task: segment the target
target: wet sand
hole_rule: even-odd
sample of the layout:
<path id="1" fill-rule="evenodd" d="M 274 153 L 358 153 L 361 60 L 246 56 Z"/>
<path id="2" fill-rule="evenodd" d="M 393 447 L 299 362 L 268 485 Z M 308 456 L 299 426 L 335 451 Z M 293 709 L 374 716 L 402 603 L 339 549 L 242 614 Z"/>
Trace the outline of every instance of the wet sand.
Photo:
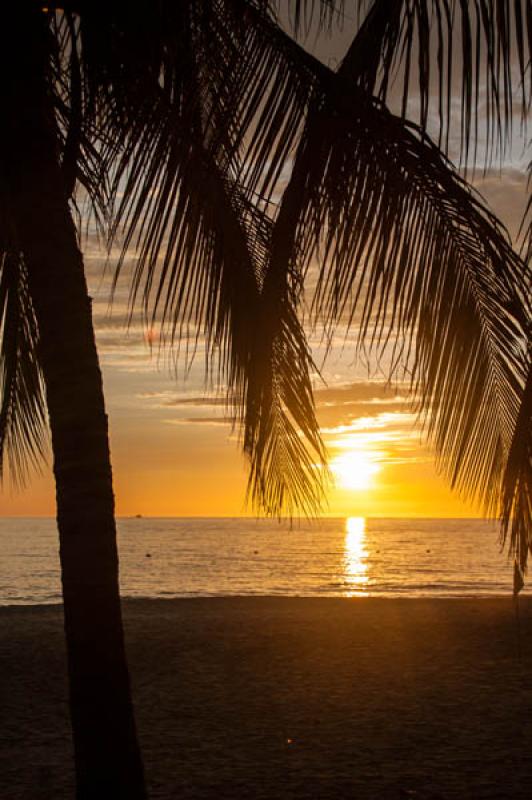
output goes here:
<path id="1" fill-rule="evenodd" d="M 532 788 L 532 600 L 521 599 L 521 654 L 511 598 L 484 600 L 417 600 L 253 598 L 213 598 L 163 601 L 125 601 L 124 608 L 128 648 L 141 741 L 152 800 L 243 798 L 266 800 L 330 800 L 377 798 L 461 799 L 530 798 Z M 0 798 L 9 800 L 73 798 L 72 749 L 69 733 L 61 611 L 58 607 L 0 608 Z"/>

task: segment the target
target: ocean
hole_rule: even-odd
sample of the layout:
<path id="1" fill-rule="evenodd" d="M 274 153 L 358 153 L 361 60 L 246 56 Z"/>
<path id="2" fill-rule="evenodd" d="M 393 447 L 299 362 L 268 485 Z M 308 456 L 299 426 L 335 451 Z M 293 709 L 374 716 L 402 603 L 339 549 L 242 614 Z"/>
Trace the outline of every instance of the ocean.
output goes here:
<path id="1" fill-rule="evenodd" d="M 250 518 L 118 518 L 118 534 L 121 570 L 121 590 L 124 597 L 164 598 L 199 596 L 234 595 L 430 597 L 476 597 L 512 594 L 512 567 L 499 544 L 497 523 L 476 519 L 381 519 L 353 517 L 290 524 Z M 0 605 L 57 603 L 61 602 L 58 545 L 55 520 L 46 518 L 0 518 Z"/>

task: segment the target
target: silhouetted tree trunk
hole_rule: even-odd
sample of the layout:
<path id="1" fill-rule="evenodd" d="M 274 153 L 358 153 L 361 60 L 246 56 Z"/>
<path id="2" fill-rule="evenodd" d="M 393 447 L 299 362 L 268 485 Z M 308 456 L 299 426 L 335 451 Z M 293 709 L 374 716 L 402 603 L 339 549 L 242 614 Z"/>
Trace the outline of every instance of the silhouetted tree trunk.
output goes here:
<path id="1" fill-rule="evenodd" d="M 45 20 L 39 9 L 22 11 L 17 3 L 7 5 L 2 27 L 19 49 L 11 52 L 10 64 L 2 64 L 2 115 L 0 156 L 3 179 L 10 195 L 8 212 L 14 245 L 24 254 L 40 336 L 40 349 L 52 437 L 70 690 L 70 698 L 79 800 L 110 798 L 145 799 L 143 769 L 136 734 L 124 646 L 119 592 L 113 488 L 108 443 L 108 428 L 92 322 L 91 303 L 87 291 L 82 258 L 58 160 L 56 124 L 46 91 Z"/>

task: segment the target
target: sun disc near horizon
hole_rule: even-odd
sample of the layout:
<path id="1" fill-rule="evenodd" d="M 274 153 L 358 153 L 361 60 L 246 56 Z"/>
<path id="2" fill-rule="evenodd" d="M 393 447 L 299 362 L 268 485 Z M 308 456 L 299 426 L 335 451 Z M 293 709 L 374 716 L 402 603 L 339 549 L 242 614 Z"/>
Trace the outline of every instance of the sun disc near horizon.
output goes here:
<path id="1" fill-rule="evenodd" d="M 331 461 L 331 469 L 340 487 L 344 489 L 353 490 L 365 490 L 371 488 L 373 482 L 373 478 L 381 469 L 380 465 L 375 459 L 372 453 L 362 450 L 352 450 L 338 456 Z"/>

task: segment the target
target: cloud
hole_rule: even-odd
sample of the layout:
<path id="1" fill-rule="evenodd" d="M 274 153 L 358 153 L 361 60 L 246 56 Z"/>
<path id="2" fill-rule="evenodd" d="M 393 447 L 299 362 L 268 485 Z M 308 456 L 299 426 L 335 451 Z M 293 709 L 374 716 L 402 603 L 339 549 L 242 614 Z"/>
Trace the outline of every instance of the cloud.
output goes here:
<path id="1" fill-rule="evenodd" d="M 165 424 L 176 425 L 198 424 L 212 426 L 229 426 L 233 427 L 238 421 L 236 417 L 180 417 L 172 419 L 166 419 L 162 420 Z"/>
<path id="2" fill-rule="evenodd" d="M 493 168 L 487 170 L 484 174 L 476 176 L 473 184 L 491 208 L 506 225 L 514 242 L 517 238 L 519 228 L 525 209 L 528 198 L 527 177 L 526 171 L 507 167 L 502 170 Z"/>
<path id="3" fill-rule="evenodd" d="M 165 404 L 167 406 L 172 406 L 176 407 L 183 406 L 196 406 L 200 407 L 209 406 L 216 406 L 227 407 L 229 404 L 227 398 L 223 396 L 194 396 L 190 397 L 184 396 L 186 397 L 178 397 L 167 400 Z"/>
<path id="4" fill-rule="evenodd" d="M 208 396 L 210 395 L 199 395 L 195 394 L 176 396 L 174 392 L 166 390 L 167 391 L 149 391 L 138 393 L 137 397 L 142 400 L 149 400 L 153 407 L 166 409 L 171 408 L 219 408 L 226 409 L 230 407 L 230 403 L 223 394 Z"/>
<path id="5" fill-rule="evenodd" d="M 406 384 L 391 385 L 382 381 L 367 380 L 329 387 L 316 391 L 317 412 L 323 438 L 331 454 L 339 454 L 335 458 L 344 458 L 345 453 L 369 454 L 375 462 L 383 465 L 416 464 L 431 462 L 432 458 L 423 446 L 420 426 L 416 415 L 411 409 L 413 398 Z"/>
<path id="6" fill-rule="evenodd" d="M 315 397 L 318 404 L 329 402 L 341 403 L 374 400 L 382 400 L 399 397 L 407 397 L 407 388 L 406 384 L 391 385 L 383 381 L 369 380 L 367 381 L 358 381 L 346 384 L 322 388 L 315 390 Z"/>
<path id="7" fill-rule="evenodd" d="M 400 384 L 393 387 L 381 381 L 359 381 L 353 383 L 316 390 L 315 395 L 318 420 L 323 429 L 341 426 L 351 426 L 356 419 L 369 417 L 374 418 L 383 414 L 403 412 L 410 406 L 413 399 L 408 393 L 406 385 Z"/>

